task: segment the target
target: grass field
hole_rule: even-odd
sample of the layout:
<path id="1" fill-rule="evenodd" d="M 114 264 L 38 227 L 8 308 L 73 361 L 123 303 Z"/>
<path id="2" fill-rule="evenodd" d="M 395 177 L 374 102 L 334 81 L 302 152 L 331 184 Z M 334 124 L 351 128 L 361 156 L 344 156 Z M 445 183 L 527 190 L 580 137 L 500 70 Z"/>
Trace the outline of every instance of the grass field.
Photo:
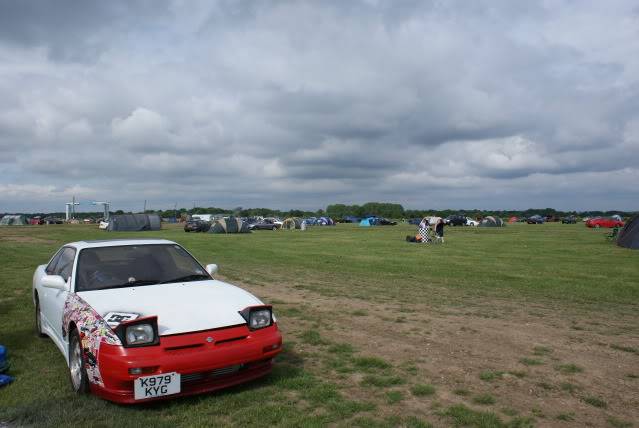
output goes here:
<path id="1" fill-rule="evenodd" d="M 620 249 L 605 239 L 605 231 L 589 230 L 582 225 L 516 225 L 500 229 L 447 228 L 445 245 L 408 244 L 403 238 L 415 229 L 406 225 L 361 229 L 350 224 L 300 231 L 266 231 L 243 235 L 188 234 L 174 226 L 155 233 L 110 233 L 83 225 L 0 228 L 0 342 L 9 348 L 15 383 L 0 390 L 0 425 L 75 426 L 258 426 L 460 426 L 483 427 L 568 426 L 639 427 L 639 251 Z M 30 280 L 36 265 L 45 263 L 58 247 L 69 241 L 133 236 L 162 237 L 180 242 L 202 262 L 220 264 L 220 278 L 242 286 L 273 305 L 287 344 L 270 378 L 213 394 L 141 406 L 118 406 L 93 397 L 75 397 L 70 391 L 64 359 L 50 340 L 35 338 Z"/>

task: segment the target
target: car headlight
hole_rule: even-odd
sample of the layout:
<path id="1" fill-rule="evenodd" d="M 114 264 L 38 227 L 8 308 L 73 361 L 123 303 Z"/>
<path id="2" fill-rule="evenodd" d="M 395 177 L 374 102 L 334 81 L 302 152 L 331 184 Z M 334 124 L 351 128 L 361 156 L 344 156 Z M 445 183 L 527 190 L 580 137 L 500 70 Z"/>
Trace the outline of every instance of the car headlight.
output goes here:
<path id="1" fill-rule="evenodd" d="M 152 343 L 154 340 L 154 334 L 153 327 L 149 324 L 138 324 L 126 328 L 126 340 L 127 344 L 132 345 L 138 345 Z"/>
<path id="2" fill-rule="evenodd" d="M 249 317 L 249 327 L 252 329 L 258 329 L 262 328 L 267 327 L 271 324 L 271 311 L 267 309 L 262 309 L 260 310 L 251 311 Z"/>
<path id="3" fill-rule="evenodd" d="M 241 316 L 245 319 L 250 330 L 256 330 L 271 326 L 273 323 L 272 306 L 256 306 L 254 307 L 249 307 L 239 312 Z"/>
<path id="4" fill-rule="evenodd" d="M 150 316 L 134 320 L 123 322 L 113 329 L 115 333 L 124 347 L 137 347 L 157 345 L 160 343 L 158 329 L 157 316 Z"/>

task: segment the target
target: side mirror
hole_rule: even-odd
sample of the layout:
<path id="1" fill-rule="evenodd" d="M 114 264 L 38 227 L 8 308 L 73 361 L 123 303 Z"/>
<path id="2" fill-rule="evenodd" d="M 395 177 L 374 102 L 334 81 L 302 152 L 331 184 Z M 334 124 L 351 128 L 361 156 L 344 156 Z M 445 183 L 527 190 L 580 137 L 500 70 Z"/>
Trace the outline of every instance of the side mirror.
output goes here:
<path id="1" fill-rule="evenodd" d="M 218 270 L 218 265 L 216 264 L 210 264 L 206 265 L 206 270 L 210 275 L 214 275 Z"/>
<path id="2" fill-rule="evenodd" d="M 65 280 L 61 276 L 57 275 L 47 275 L 42 278 L 42 284 L 44 287 L 56 289 L 61 290 L 67 290 L 67 285 Z"/>

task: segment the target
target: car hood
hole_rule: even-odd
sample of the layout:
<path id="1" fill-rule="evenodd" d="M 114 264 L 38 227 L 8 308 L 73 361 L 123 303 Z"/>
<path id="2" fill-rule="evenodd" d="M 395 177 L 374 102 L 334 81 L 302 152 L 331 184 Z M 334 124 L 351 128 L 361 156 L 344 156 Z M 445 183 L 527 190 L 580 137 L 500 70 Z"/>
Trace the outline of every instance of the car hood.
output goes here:
<path id="1" fill-rule="evenodd" d="M 263 304 L 260 300 L 246 291 L 218 280 L 208 280 L 193 282 L 152 285 L 81 292 L 76 293 L 103 317 L 110 312 L 136 313 L 141 317 L 157 315 L 160 336 L 198 331 L 244 324 L 245 320 L 238 312 L 247 307 Z"/>

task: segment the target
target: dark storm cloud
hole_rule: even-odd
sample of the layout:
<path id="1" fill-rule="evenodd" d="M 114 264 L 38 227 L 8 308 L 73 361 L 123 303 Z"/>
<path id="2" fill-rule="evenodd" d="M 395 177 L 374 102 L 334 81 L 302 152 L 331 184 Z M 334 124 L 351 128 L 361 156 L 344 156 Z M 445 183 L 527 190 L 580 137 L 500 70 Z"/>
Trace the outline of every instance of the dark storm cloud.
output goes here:
<path id="1" fill-rule="evenodd" d="M 633 2 L 519 2 L 361 1 L 337 2 L 259 1 L 177 1 L 1 2 L 0 13 L 0 210 L 59 209 L 66 198 L 109 199 L 118 207 L 134 208 L 145 198 L 157 207 L 200 200 L 216 206 L 257 206 L 318 208 L 333 202 L 356 203 L 384 199 L 415 207 L 506 207 L 612 208 L 636 209 L 637 189 L 629 184 L 639 180 L 639 19 Z"/>

